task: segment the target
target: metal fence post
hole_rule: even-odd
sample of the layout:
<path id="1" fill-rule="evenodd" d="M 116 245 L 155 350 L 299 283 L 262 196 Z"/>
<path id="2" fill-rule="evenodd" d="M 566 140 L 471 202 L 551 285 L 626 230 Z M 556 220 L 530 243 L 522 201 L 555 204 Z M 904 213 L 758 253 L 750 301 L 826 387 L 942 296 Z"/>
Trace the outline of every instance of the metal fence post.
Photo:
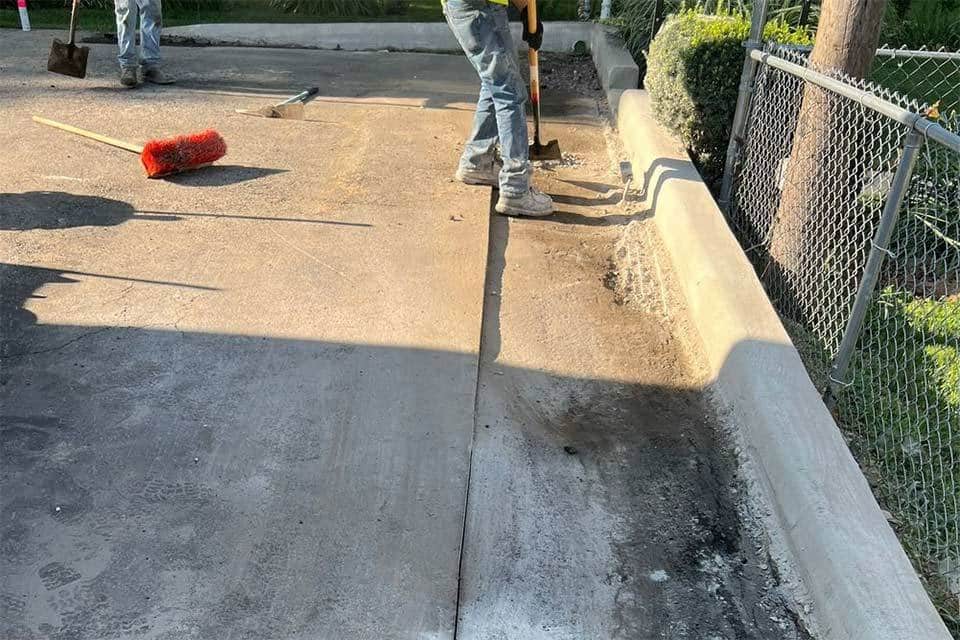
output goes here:
<path id="1" fill-rule="evenodd" d="M 923 143 L 923 136 L 915 130 L 911 130 L 906 136 L 898 167 L 892 181 L 872 246 L 841 343 L 830 374 L 830 384 L 824 395 L 824 399 L 828 406 L 833 407 L 839 389 L 850 384 L 846 378 L 856 345 L 859 339 L 874 292 L 885 258 L 890 254 L 889 245 L 894 230 L 897 224 L 901 207 L 906 194 L 917 158 Z"/>
<path id="2" fill-rule="evenodd" d="M 746 54 L 739 89 L 739 93 L 725 163 L 719 203 L 722 210 L 726 212 L 729 210 L 734 168 L 746 130 L 747 120 L 758 62 L 751 57 L 751 51 L 760 47 L 767 16 L 768 0 L 755 0 L 753 8 L 750 37 L 745 44 Z"/>

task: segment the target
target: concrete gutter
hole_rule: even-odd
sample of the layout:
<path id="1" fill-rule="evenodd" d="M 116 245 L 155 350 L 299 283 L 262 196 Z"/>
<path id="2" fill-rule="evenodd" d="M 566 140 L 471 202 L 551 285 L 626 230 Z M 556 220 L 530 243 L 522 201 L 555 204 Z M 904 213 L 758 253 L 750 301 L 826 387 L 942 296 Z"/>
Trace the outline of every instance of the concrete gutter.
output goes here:
<path id="1" fill-rule="evenodd" d="M 950 640 L 950 636 L 870 490 L 833 419 L 822 402 L 753 269 L 727 225 L 707 187 L 679 143 L 653 120 L 645 91 L 628 91 L 621 96 L 618 125 L 637 174 L 644 175 L 646 198 L 688 304 L 691 318 L 699 333 L 712 377 L 746 449 L 789 553 L 815 604 L 817 623 L 825 638 L 843 640 Z"/>

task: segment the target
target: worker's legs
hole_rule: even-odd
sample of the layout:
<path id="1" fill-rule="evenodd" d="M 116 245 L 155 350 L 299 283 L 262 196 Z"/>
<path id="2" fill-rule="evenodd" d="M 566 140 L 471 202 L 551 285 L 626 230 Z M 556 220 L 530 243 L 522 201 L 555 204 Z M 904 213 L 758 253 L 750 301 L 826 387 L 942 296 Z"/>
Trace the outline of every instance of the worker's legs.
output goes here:
<path id="1" fill-rule="evenodd" d="M 482 83 L 472 131 L 466 145 L 460 161 L 460 171 L 467 172 L 488 171 L 493 167 L 495 158 L 495 150 L 499 139 L 496 112 L 492 95 L 487 85 Z"/>
<path id="2" fill-rule="evenodd" d="M 121 69 L 137 68 L 138 61 L 136 45 L 137 0 L 115 0 L 115 8 L 117 27 L 117 35 L 119 52 L 118 59 Z"/>
<path id="3" fill-rule="evenodd" d="M 495 119 L 503 167 L 500 173 L 500 194 L 519 197 L 529 192 L 530 167 L 525 105 L 527 95 L 516 58 L 516 50 L 510 34 L 506 7 L 483 0 L 448 0 L 445 6 L 447 21 L 481 80 L 481 95 L 473 132 L 461 161 L 461 166 L 469 166 L 492 152 L 493 119 Z M 491 102 L 494 113 L 492 119 L 490 112 Z"/>

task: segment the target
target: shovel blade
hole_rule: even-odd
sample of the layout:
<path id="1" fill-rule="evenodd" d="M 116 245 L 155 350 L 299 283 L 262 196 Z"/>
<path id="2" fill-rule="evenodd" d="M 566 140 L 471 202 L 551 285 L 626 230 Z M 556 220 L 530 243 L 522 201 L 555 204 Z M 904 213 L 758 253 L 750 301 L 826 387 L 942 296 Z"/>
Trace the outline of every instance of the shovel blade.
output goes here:
<path id="1" fill-rule="evenodd" d="M 558 140 L 552 140 L 545 144 L 535 142 L 530 145 L 530 160 L 537 161 L 551 160 L 558 161 L 562 160 L 562 154 L 559 145 Z"/>
<path id="2" fill-rule="evenodd" d="M 260 117 L 299 120 L 303 120 L 305 116 L 305 108 L 302 102 L 287 104 L 281 104 L 250 110 L 238 110 L 237 112 L 242 114 Z"/>
<path id="3" fill-rule="evenodd" d="M 48 71 L 81 79 L 85 77 L 89 52 L 89 47 L 78 47 L 73 44 L 63 42 L 58 39 L 54 39 L 48 61 Z"/>

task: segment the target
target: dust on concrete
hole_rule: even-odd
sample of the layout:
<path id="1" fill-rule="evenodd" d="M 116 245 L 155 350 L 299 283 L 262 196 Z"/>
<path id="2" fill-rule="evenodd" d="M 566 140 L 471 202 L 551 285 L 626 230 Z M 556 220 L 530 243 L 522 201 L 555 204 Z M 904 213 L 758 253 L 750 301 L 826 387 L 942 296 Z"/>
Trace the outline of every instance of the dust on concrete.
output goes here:
<path id="1" fill-rule="evenodd" d="M 478 405 L 479 428 L 476 437 L 461 587 L 461 631 L 464 638 L 660 638 L 700 640 L 795 640 L 809 637 L 795 617 L 795 599 L 778 577 L 759 522 L 748 517 L 741 473 L 722 419 L 714 409 L 696 336 L 687 320 L 682 296 L 637 185 L 623 203 L 618 164 L 625 157 L 611 129 L 574 122 L 548 129 L 575 162 L 540 165 L 535 181 L 557 201 L 557 213 L 551 220 L 492 222 Z M 596 91 L 564 63 L 579 64 L 568 55 L 551 61 L 559 92 Z"/>
<path id="2" fill-rule="evenodd" d="M 686 554 L 686 566 L 699 572 L 706 579 L 710 593 L 737 611 L 742 625 L 737 630 L 737 638 L 811 638 L 821 636 L 810 597 L 794 564 L 758 476 L 756 462 L 749 457 L 741 432 L 706 378 L 701 378 L 701 388 L 696 401 L 706 419 L 701 426 L 710 434 L 705 446 L 691 453 L 695 463 L 710 469 L 712 494 L 716 496 L 714 515 L 694 524 L 705 544 Z M 671 260 L 652 219 L 655 213 L 646 208 L 644 185 L 638 184 L 628 196 L 624 207 L 644 213 L 625 227 L 614 248 L 604 280 L 617 303 L 670 322 L 682 349 L 701 372 L 707 369 L 698 356 L 702 348 L 697 331 L 689 320 L 682 291 L 670 267 Z M 628 157 L 617 135 L 608 128 L 607 139 L 611 155 L 611 175 L 618 173 L 619 159 Z M 671 638 L 702 637 L 688 628 L 676 628 Z"/>

